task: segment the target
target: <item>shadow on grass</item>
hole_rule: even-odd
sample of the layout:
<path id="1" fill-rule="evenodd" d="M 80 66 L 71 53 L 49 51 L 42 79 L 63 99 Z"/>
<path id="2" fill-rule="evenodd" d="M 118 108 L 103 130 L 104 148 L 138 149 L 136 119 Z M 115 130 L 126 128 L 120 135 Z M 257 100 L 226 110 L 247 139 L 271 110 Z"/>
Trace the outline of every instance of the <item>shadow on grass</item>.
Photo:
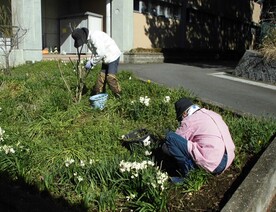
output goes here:
<path id="1" fill-rule="evenodd" d="M 56 199 L 51 196 L 48 191 L 39 192 L 37 188 L 34 186 L 27 185 L 21 178 L 15 182 L 10 180 L 5 174 L 1 173 L 0 176 L 0 211 L 7 212 L 82 212 L 87 210 L 81 205 L 75 206 L 69 205 L 67 201 L 61 198 Z"/>

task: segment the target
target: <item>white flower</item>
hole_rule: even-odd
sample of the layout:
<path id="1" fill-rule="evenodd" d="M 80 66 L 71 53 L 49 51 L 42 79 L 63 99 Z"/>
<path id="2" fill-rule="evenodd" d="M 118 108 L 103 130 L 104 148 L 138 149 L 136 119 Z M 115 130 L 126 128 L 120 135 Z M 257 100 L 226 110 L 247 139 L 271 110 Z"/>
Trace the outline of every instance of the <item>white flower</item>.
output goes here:
<path id="1" fill-rule="evenodd" d="M 161 172 L 159 169 L 157 172 L 156 181 L 158 185 L 160 185 L 161 190 L 164 190 L 165 186 L 164 188 L 164 184 L 168 179 L 168 174 L 166 173 Z"/>
<path id="2" fill-rule="evenodd" d="M 147 161 L 147 164 L 150 166 L 154 166 L 155 165 L 153 161 Z"/>
<path id="3" fill-rule="evenodd" d="M 128 196 L 126 196 L 127 201 L 128 201 L 135 198 L 137 196 L 135 194 L 131 194 Z"/>
<path id="4" fill-rule="evenodd" d="M 15 151 L 12 146 L 7 145 L 3 145 L 5 146 L 0 147 L 0 151 L 2 151 L 2 149 L 5 153 L 6 154 L 10 154 L 8 153 L 14 154 L 15 152 Z"/>
<path id="5" fill-rule="evenodd" d="M 131 80 L 132 79 L 130 75 L 129 80 Z"/>
<path id="6" fill-rule="evenodd" d="M 150 98 L 147 97 L 149 96 L 144 96 L 146 97 L 140 97 L 139 101 L 140 99 L 140 103 L 144 104 L 145 106 L 149 106 Z"/>
<path id="7" fill-rule="evenodd" d="M 145 103 L 145 106 L 149 106 L 149 101 L 145 101 L 144 105 Z"/>
<path id="8" fill-rule="evenodd" d="M 96 162 L 92 159 L 90 159 L 89 162 L 90 166 L 91 165 Z"/>
<path id="9" fill-rule="evenodd" d="M 144 97 L 140 97 L 139 99 L 141 104 L 142 103 L 143 105 L 144 101 Z"/>
<path id="10" fill-rule="evenodd" d="M 74 172 L 73 175 L 76 176 L 77 176 L 77 172 Z"/>
<path id="11" fill-rule="evenodd" d="M 4 141 L 3 135 L 4 137 L 5 130 L 3 130 L 0 126 L 0 141 Z"/>
<path id="12" fill-rule="evenodd" d="M 80 161 L 80 166 L 83 167 L 85 166 L 85 162 L 81 160 Z"/>
<path id="13" fill-rule="evenodd" d="M 150 151 L 146 150 L 145 153 L 146 156 L 149 156 L 153 153 Z"/>
<path id="14" fill-rule="evenodd" d="M 152 182 L 151 185 L 154 189 L 155 188 L 158 186 L 156 184 Z"/>
<path id="15" fill-rule="evenodd" d="M 149 135 L 143 142 L 144 147 L 145 146 L 149 146 L 151 144 L 150 137 Z"/>
<path id="16" fill-rule="evenodd" d="M 131 178 L 138 177 L 138 173 L 140 170 L 147 169 L 149 165 L 150 166 L 154 166 L 154 163 L 151 161 L 142 161 L 141 163 L 135 162 L 126 162 L 122 160 L 120 163 L 120 169 L 119 167 L 121 173 L 125 172 L 129 172 L 133 175 L 132 176 Z"/>
<path id="17" fill-rule="evenodd" d="M 78 176 L 77 178 L 79 182 L 83 181 L 84 180 L 82 176 Z"/>
<path id="18" fill-rule="evenodd" d="M 74 159 L 69 159 L 68 157 L 65 161 L 65 166 L 68 167 L 73 163 L 75 162 Z"/>
<path id="19" fill-rule="evenodd" d="M 165 103 L 169 103 L 170 101 L 170 96 L 165 96 L 164 101 Z"/>

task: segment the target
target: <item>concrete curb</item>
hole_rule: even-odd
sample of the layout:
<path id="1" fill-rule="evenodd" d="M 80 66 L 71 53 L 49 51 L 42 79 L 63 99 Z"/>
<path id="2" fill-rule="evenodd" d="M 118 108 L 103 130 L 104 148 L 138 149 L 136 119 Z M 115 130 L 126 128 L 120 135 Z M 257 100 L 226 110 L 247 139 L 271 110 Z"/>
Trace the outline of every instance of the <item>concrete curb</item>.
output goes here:
<path id="1" fill-rule="evenodd" d="M 269 207 L 271 206 L 273 199 L 276 194 L 276 137 L 267 148 L 261 156 L 248 175 L 242 183 L 235 192 L 231 198 L 221 211 L 222 212 L 260 212 L 269 211 Z"/>

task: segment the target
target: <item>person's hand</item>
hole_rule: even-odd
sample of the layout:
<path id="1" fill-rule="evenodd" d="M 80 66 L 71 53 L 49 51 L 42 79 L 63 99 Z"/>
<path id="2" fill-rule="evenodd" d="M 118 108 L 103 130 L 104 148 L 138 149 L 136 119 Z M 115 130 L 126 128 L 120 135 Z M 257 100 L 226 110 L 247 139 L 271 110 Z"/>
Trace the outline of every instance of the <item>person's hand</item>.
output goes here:
<path id="1" fill-rule="evenodd" d="M 93 65 L 90 60 L 88 61 L 87 62 L 85 66 L 86 70 L 90 70 L 93 66 Z"/>

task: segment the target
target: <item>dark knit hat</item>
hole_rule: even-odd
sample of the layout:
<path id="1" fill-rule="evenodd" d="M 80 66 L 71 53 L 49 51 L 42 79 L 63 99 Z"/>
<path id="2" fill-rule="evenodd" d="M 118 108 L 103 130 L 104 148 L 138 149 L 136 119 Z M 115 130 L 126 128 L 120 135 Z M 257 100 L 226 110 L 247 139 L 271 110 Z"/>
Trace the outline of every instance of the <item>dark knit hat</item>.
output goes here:
<path id="1" fill-rule="evenodd" d="M 75 29 L 72 33 L 72 37 L 74 40 L 74 47 L 77 48 L 81 46 L 85 43 L 87 42 L 88 35 L 88 31 L 89 32 L 87 28 L 77 28 L 79 29 Z"/>
<path id="2" fill-rule="evenodd" d="M 180 121 L 182 120 L 182 115 L 184 112 L 186 110 L 191 106 L 193 105 L 192 101 L 188 100 L 190 99 L 184 98 L 179 99 L 175 104 L 176 116 L 176 118 L 179 122 Z"/>

